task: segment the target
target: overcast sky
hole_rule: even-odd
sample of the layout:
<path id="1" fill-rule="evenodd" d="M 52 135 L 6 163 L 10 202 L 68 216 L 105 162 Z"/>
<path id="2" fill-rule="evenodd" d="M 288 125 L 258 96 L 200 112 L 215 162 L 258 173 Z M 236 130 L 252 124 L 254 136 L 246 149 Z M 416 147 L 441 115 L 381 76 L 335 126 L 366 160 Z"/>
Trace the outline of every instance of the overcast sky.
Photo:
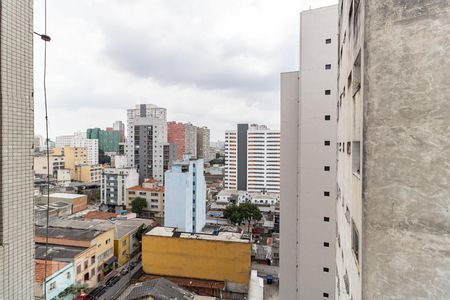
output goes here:
<path id="1" fill-rule="evenodd" d="M 168 109 L 168 120 L 187 122 L 211 128 L 212 141 L 224 140 L 224 130 L 233 128 L 239 122 L 265 124 L 272 128 L 279 128 L 279 73 L 298 69 L 299 14 L 301 10 L 333 4 L 338 0 L 48 0 L 48 33 L 53 40 L 48 44 L 48 69 L 47 86 L 49 109 L 50 137 L 86 130 L 91 127 L 105 128 L 118 119 L 126 123 L 126 109 L 141 103 L 151 103 Z M 44 135 L 45 131 L 44 107 L 42 83 L 43 43 L 36 37 L 35 42 L 35 132 Z M 35 0 L 35 31 L 43 33 L 43 0 Z"/>

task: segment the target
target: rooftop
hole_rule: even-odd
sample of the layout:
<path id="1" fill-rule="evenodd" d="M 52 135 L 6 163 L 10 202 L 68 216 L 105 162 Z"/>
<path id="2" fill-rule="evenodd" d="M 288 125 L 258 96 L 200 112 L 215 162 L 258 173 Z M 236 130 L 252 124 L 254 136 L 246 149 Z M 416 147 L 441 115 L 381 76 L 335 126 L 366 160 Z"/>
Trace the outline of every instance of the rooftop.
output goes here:
<path id="1" fill-rule="evenodd" d="M 180 238 L 190 239 L 219 241 L 228 242 L 232 242 L 249 243 L 249 240 L 245 239 L 242 239 L 242 234 L 234 232 L 220 232 L 216 234 L 204 233 L 195 233 L 181 232 L 177 231 L 175 227 L 156 227 L 145 234 L 151 236 L 171 237 Z"/>
<path id="2" fill-rule="evenodd" d="M 50 276 L 63 268 L 68 265 L 68 263 L 48 260 L 47 261 L 43 260 L 36 259 L 35 262 L 35 282 L 40 283 L 44 281 L 44 279 Z"/>
<path id="3" fill-rule="evenodd" d="M 148 188 L 140 186 L 134 186 L 127 189 L 129 191 L 139 191 L 160 192 L 164 192 L 164 187 L 150 188 Z"/>
<path id="4" fill-rule="evenodd" d="M 81 197 L 85 197 L 85 195 L 78 194 L 60 193 L 53 193 L 49 195 L 51 196 L 50 197 L 56 198 L 73 199 L 79 198 Z M 48 195 L 44 195 L 45 198 Z"/>
<path id="5" fill-rule="evenodd" d="M 148 299 L 149 296 L 152 299 L 160 300 L 167 299 L 174 299 L 183 300 L 194 299 L 195 294 L 188 291 L 184 289 L 172 282 L 164 278 L 159 278 L 148 281 L 136 283 L 130 293 L 126 298 L 126 300 L 144 299 Z"/>
<path id="6" fill-rule="evenodd" d="M 48 247 L 47 256 L 45 255 L 46 251 L 46 245 L 37 243 L 35 245 L 35 258 L 38 259 L 46 259 L 44 258 L 50 259 L 53 261 L 58 261 L 69 262 L 73 261 L 74 257 L 75 257 L 81 253 L 86 250 L 86 248 L 69 246 L 55 245 L 50 244 Z"/>
<path id="7" fill-rule="evenodd" d="M 50 227 L 48 230 L 48 235 L 50 238 L 65 239 L 85 241 L 90 241 L 98 236 L 103 233 L 102 231 L 91 229 L 93 230 L 87 230 L 71 228 L 59 228 Z M 35 237 L 45 237 L 47 232 L 46 228 L 42 227 L 35 227 Z"/>
<path id="8" fill-rule="evenodd" d="M 83 217 L 86 219 L 92 219 L 107 220 L 113 218 L 115 218 L 119 215 L 116 213 L 108 212 L 94 211 L 90 211 Z"/>

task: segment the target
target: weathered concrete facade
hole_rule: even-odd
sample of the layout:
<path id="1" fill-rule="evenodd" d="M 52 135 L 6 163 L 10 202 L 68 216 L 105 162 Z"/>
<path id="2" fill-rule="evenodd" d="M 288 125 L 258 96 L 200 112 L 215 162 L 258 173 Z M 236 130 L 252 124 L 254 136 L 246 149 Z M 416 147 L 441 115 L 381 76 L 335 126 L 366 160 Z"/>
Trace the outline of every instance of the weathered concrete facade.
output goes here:
<path id="1" fill-rule="evenodd" d="M 448 299 L 450 292 L 450 215 L 448 211 L 450 204 L 450 128 L 450 61 L 448 57 L 450 49 L 450 2 L 445 0 L 401 1 L 347 1 L 340 1 L 340 70 L 338 86 L 340 95 L 338 102 L 340 117 L 338 124 L 338 188 L 338 240 L 341 245 L 337 250 L 338 283 L 336 295 L 340 299 Z M 357 250 L 355 254 L 355 237 L 359 237 Z M 353 227 L 359 233 L 354 236 Z"/>

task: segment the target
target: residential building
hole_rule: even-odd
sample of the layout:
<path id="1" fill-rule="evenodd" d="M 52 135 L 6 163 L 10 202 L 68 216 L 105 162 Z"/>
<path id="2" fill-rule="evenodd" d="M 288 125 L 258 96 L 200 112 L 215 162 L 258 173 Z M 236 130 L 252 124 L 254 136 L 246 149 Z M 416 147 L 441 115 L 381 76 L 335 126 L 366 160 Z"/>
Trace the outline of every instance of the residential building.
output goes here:
<path id="1" fill-rule="evenodd" d="M 98 164 L 94 165 L 84 164 L 79 164 L 81 165 L 76 165 L 74 170 L 72 170 L 71 174 L 73 180 L 81 182 L 100 182 L 102 177 L 102 166 Z"/>
<path id="2" fill-rule="evenodd" d="M 182 159 L 184 154 L 188 154 L 195 159 L 197 156 L 197 127 L 189 123 L 184 123 L 173 121 L 167 123 L 167 137 L 169 143 L 177 145 L 177 159 L 180 160 Z"/>
<path id="3" fill-rule="evenodd" d="M 111 158 L 111 167 L 114 168 L 119 168 L 117 169 L 123 168 L 127 168 L 128 160 L 127 162 L 127 157 L 124 155 L 113 155 Z"/>
<path id="4" fill-rule="evenodd" d="M 100 150 L 104 153 L 119 153 L 119 144 L 121 141 L 121 131 L 117 130 L 103 130 L 99 128 L 91 128 L 86 130 L 87 138 L 92 140 L 96 140 L 98 143 L 99 152 Z"/>
<path id="5" fill-rule="evenodd" d="M 52 155 L 49 155 L 50 172 L 49 172 L 48 172 L 47 167 L 48 162 L 47 160 L 47 156 L 45 155 L 34 156 L 34 162 L 33 169 L 34 167 L 34 172 L 36 175 L 40 175 L 46 177 L 47 175 L 49 173 L 51 177 L 57 177 L 58 171 L 64 169 L 65 167 L 65 157 L 62 155 Z"/>
<path id="6" fill-rule="evenodd" d="M 228 130 L 225 134 L 225 189 L 247 190 L 252 192 L 267 191 L 273 193 L 280 193 L 280 130 L 271 130 L 263 125 L 249 124 L 237 124 L 237 130 Z"/>
<path id="7" fill-rule="evenodd" d="M 170 169 L 174 161 L 176 161 L 177 150 L 177 146 L 178 145 L 174 144 L 167 143 L 163 145 L 163 168 L 164 172 Z"/>
<path id="8" fill-rule="evenodd" d="M 450 63 L 442 47 L 449 44 L 450 8 L 448 1 L 409 1 L 405 2 L 351 1 L 339 1 L 338 95 L 337 146 L 337 244 L 336 251 L 337 279 L 336 298 L 341 299 L 445 299 L 449 296 L 450 257 L 444 249 L 448 249 L 449 207 L 448 185 L 450 157 L 448 151 L 450 144 L 448 122 L 450 112 L 448 99 Z"/>
<path id="9" fill-rule="evenodd" d="M 67 186 L 70 184 L 71 180 L 71 178 L 70 169 L 67 169 L 63 168 L 61 169 L 57 169 L 56 177 L 57 179 L 58 184 L 65 186 Z"/>
<path id="10" fill-rule="evenodd" d="M 125 126 L 123 122 L 121 121 L 115 121 L 113 124 L 113 130 L 115 131 L 119 131 L 120 140 L 120 144 L 121 143 L 125 142 Z"/>
<path id="11" fill-rule="evenodd" d="M 0 290 L 2 299 L 34 299 L 33 215 L 33 146 L 34 140 L 33 53 L 33 0 L 1 0 L 0 5 L 0 62 L 0 90 L 1 94 L 0 101 L 1 108 L 0 129 L 0 263 Z"/>
<path id="12" fill-rule="evenodd" d="M 197 127 L 197 157 L 200 158 L 204 159 L 205 162 L 209 162 L 211 160 L 215 158 L 212 154 L 212 150 L 210 144 L 210 130 L 209 128 L 204 126 L 205 127 Z"/>
<path id="13" fill-rule="evenodd" d="M 88 208 L 88 199 L 86 195 L 79 194 L 61 193 L 51 193 L 48 200 L 47 195 L 43 195 L 43 196 L 36 199 L 37 204 L 41 204 L 42 205 L 46 204 L 49 199 L 50 203 L 55 203 L 60 202 L 67 203 L 71 205 L 71 214 L 73 214 L 79 212 Z"/>
<path id="14" fill-rule="evenodd" d="M 43 243 L 35 243 L 35 256 L 36 260 L 43 262 L 47 261 L 47 264 L 67 263 L 72 266 L 73 279 L 65 278 L 75 281 L 72 283 L 76 286 L 85 286 L 89 288 L 96 287 L 98 280 L 102 276 L 97 276 L 96 245 L 84 247 L 77 247 L 51 244 L 47 245 Z M 36 279 L 38 279 L 39 268 L 36 271 Z M 36 292 L 36 296 L 40 295 L 38 289 Z M 42 284 L 40 287 L 41 291 L 43 290 Z M 68 267 L 67 272 L 71 271 Z M 54 278 L 58 280 L 63 278 Z M 55 288 L 59 289 L 57 284 Z M 53 294 L 53 289 L 50 293 Z"/>
<path id="15" fill-rule="evenodd" d="M 150 218 L 156 217 L 157 218 L 163 218 L 164 214 L 164 187 L 160 185 L 158 181 L 150 179 L 146 179 L 141 186 L 138 185 L 127 188 L 127 199 L 126 201 L 128 209 L 131 209 L 131 202 L 137 197 L 143 198 L 146 200 L 147 204 L 140 216 Z"/>
<path id="16" fill-rule="evenodd" d="M 49 244 L 83 248 L 87 249 L 92 247 L 94 251 L 91 254 L 89 262 L 87 260 L 83 261 L 83 266 L 82 270 L 86 270 L 88 266 L 93 268 L 84 274 L 84 281 L 90 280 L 95 284 L 97 280 L 101 280 L 113 267 L 116 259 L 114 256 L 114 228 L 107 228 L 100 230 L 91 228 L 79 229 L 65 226 L 63 227 L 48 227 L 48 242 Z M 46 237 L 47 229 L 43 227 L 35 227 L 35 242 L 41 244 L 46 243 L 47 239 Z M 76 271 L 77 274 L 82 273 L 77 271 L 82 267 L 75 263 Z"/>
<path id="17" fill-rule="evenodd" d="M 167 113 L 166 109 L 149 104 L 141 104 L 132 109 L 128 109 L 127 130 L 128 137 L 125 152 L 128 159 L 128 166 L 135 168 L 139 174 L 139 181 L 140 185 L 146 178 L 152 178 L 163 182 L 164 170 L 163 146 L 167 141 Z"/>
<path id="18" fill-rule="evenodd" d="M 60 148 L 69 147 L 82 147 L 86 148 L 87 160 L 87 164 L 98 164 L 99 148 L 98 141 L 94 140 L 87 139 L 86 133 L 82 132 L 75 132 L 74 135 L 70 135 L 60 136 L 56 137 L 56 147 Z"/>
<path id="19" fill-rule="evenodd" d="M 66 146 L 62 147 L 57 147 L 53 149 L 53 155 L 62 156 L 64 156 L 64 161 L 65 168 L 72 170 L 70 171 L 75 171 L 75 166 L 80 165 L 88 164 L 87 157 L 87 148 L 85 147 L 77 147 Z"/>
<path id="20" fill-rule="evenodd" d="M 113 168 L 106 168 L 103 172 L 101 182 L 101 203 L 105 204 L 109 206 L 122 206 L 124 209 L 127 205 L 126 198 L 127 192 L 127 188 L 135 186 L 139 184 L 139 175 L 134 168 L 123 168 L 119 169 Z"/>
<path id="21" fill-rule="evenodd" d="M 193 232 L 201 231 L 205 225 L 206 211 L 206 187 L 203 169 L 203 159 L 189 159 L 189 155 L 185 155 L 184 160 L 175 161 L 170 170 L 166 171 L 165 176 L 165 192 L 164 215 L 164 226 L 177 227 L 180 231 Z"/>
<path id="22" fill-rule="evenodd" d="M 74 265 L 71 263 L 58 261 L 35 259 L 35 292 L 34 296 L 45 300 L 58 298 L 58 295 L 75 283 Z M 45 293 L 45 299 L 43 297 Z"/>
<path id="23" fill-rule="evenodd" d="M 142 236 L 142 264 L 144 273 L 165 276 L 173 276 L 198 279 L 205 279 L 226 282 L 230 284 L 239 284 L 248 286 L 249 282 L 251 267 L 251 246 L 250 241 L 242 238 L 242 234 L 229 232 L 220 232 L 215 234 L 197 233 L 193 234 L 178 231 L 174 228 L 166 227 L 156 227 L 151 230 Z"/>
<path id="24" fill-rule="evenodd" d="M 338 16 L 337 5 L 304 11 L 300 15 L 300 70 L 296 72 L 281 73 L 281 198 L 280 267 L 280 298 L 285 299 L 335 299 L 335 206 L 336 150 L 335 146 L 336 136 L 336 106 L 335 102 L 337 71 L 337 20 Z"/>

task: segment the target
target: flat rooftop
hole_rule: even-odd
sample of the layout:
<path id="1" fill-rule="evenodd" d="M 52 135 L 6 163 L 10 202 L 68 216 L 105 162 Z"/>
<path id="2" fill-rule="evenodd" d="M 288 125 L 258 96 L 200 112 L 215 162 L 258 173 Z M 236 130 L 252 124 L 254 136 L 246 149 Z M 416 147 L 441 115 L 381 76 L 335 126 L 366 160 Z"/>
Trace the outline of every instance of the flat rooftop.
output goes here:
<path id="1" fill-rule="evenodd" d="M 53 244 L 48 245 L 47 256 L 45 255 L 46 249 L 45 244 L 35 243 L 35 259 L 45 259 L 59 261 L 68 262 L 73 261 L 74 257 L 75 257 L 87 249 L 87 248 L 56 245 L 51 245 Z"/>
<path id="2" fill-rule="evenodd" d="M 169 237 L 190 239 L 203 240 L 219 241 L 230 242 L 249 243 L 249 240 L 245 239 L 242 239 L 242 234 L 234 232 L 220 232 L 216 234 L 206 233 L 197 233 L 181 232 L 177 231 L 175 227 L 156 227 L 145 234 L 148 236 L 154 236 Z"/>
<path id="3" fill-rule="evenodd" d="M 52 193 L 51 192 L 50 197 L 57 198 L 72 199 L 81 198 L 79 197 L 83 197 L 86 195 L 79 194 L 61 193 Z M 42 195 L 45 197 L 46 197 L 46 195 Z"/>
<path id="4" fill-rule="evenodd" d="M 67 239 L 72 240 L 87 241 L 91 241 L 96 237 L 103 233 L 103 231 L 95 230 L 76 229 L 72 228 L 60 228 L 48 227 L 48 234 L 49 238 Z M 47 231 L 45 227 L 35 227 L 35 237 L 45 237 Z"/>

